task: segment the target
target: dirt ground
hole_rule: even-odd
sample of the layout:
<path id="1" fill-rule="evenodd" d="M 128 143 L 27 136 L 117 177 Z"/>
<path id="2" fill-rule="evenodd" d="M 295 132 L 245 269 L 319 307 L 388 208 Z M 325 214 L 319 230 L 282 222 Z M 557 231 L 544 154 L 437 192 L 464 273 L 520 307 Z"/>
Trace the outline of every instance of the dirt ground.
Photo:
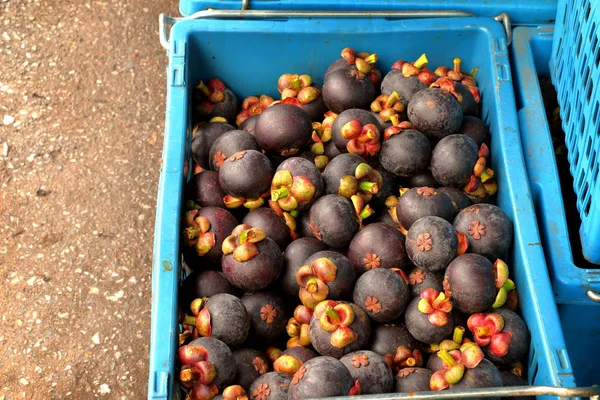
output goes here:
<path id="1" fill-rule="evenodd" d="M 161 154 L 164 119 L 166 56 L 158 41 L 158 14 L 164 11 L 177 16 L 177 1 L 141 0 L 120 1 L 0 0 L 0 281 L 0 399 L 86 399 L 98 396 L 110 399 L 140 399 L 146 397 L 150 336 L 152 248 L 156 194 Z"/>

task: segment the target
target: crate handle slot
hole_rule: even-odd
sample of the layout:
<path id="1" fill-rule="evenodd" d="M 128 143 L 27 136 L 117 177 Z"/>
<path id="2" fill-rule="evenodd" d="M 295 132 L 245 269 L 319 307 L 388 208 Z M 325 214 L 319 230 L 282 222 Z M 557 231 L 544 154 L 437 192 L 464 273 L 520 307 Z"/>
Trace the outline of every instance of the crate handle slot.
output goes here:
<path id="1" fill-rule="evenodd" d="M 600 294 L 597 292 L 592 290 L 588 290 L 587 292 L 586 290 L 586 294 L 592 301 L 600 303 Z"/>
<path id="2" fill-rule="evenodd" d="M 184 20 L 207 19 L 257 19 L 280 18 L 284 17 L 289 18 L 313 17 L 336 18 L 361 18 L 365 17 L 388 18 L 411 18 L 474 17 L 474 13 L 452 10 L 405 10 L 383 11 L 319 11 L 291 10 L 248 10 L 248 0 L 242 0 L 242 10 L 217 10 L 210 8 L 195 13 L 186 17 L 176 18 L 163 13 L 159 14 L 159 39 L 163 48 L 170 51 L 169 34 L 169 30 L 171 26 L 180 21 Z M 512 39 L 511 23 L 510 18 L 507 13 L 503 13 L 493 18 L 504 26 L 508 46 Z"/>

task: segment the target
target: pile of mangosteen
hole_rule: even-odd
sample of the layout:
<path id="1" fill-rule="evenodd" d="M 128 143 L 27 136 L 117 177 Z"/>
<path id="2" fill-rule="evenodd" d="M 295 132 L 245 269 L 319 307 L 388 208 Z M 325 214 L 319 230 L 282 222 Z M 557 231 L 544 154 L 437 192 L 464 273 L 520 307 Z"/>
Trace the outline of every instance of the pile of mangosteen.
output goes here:
<path id="1" fill-rule="evenodd" d="M 177 378 L 190 400 L 226 399 L 279 400 L 384 393 L 526 385 L 523 363 L 530 341 L 528 329 L 517 312 L 518 297 L 505 260 L 513 241 L 513 225 L 506 213 L 493 204 L 497 188 L 494 171 L 490 167 L 490 132 L 480 118 L 480 93 L 474 76 L 463 71 L 458 57 L 451 66 L 428 69 L 425 53 L 414 62 L 396 61 L 384 77 L 377 68 L 378 55 L 346 48 L 326 72 L 322 87 L 309 76 L 287 73 L 272 81 L 279 93 L 276 99 L 261 93 L 239 102 L 234 93 L 218 78 L 197 84 L 194 97 L 193 172 L 186 188 L 181 247 L 188 275 L 179 290 L 181 332 L 179 336 Z"/>

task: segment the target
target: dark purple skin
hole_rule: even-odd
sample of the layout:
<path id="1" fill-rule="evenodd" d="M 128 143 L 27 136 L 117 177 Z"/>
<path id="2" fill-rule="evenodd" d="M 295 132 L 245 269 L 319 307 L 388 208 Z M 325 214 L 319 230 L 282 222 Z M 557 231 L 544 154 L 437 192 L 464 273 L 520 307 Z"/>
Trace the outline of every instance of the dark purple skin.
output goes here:
<path id="1" fill-rule="evenodd" d="M 465 193 L 465 195 L 469 200 L 471 204 L 483 204 L 492 203 L 492 198 L 488 195 L 487 194 L 483 197 L 476 197 L 471 195 L 467 193 Z"/>
<path id="2" fill-rule="evenodd" d="M 418 92 L 412 96 L 409 102 L 407 110 L 407 114 L 410 121 L 417 129 L 425 134 L 432 140 L 437 141 L 448 135 L 456 133 L 462 124 L 463 114 L 462 106 L 450 93 L 438 88 L 428 88 Z"/>
<path id="3" fill-rule="evenodd" d="M 278 296 L 269 292 L 256 292 L 252 293 L 247 293 L 240 298 L 250 316 L 251 322 L 249 338 L 253 343 L 272 343 L 285 334 L 285 330 L 288 319 L 287 308 L 284 301 Z M 263 308 L 269 305 L 272 306 L 276 315 L 273 316 L 273 321 L 269 322 L 269 318 L 263 319 L 265 316 Z"/>
<path id="4" fill-rule="evenodd" d="M 388 393 L 392 391 L 394 378 L 390 367 L 382 356 L 374 352 L 367 350 L 361 350 L 347 354 L 339 360 L 347 367 L 354 381 L 360 381 L 361 395 Z M 353 358 L 358 355 L 360 357 L 367 357 L 368 365 L 357 364 Z"/>
<path id="5" fill-rule="evenodd" d="M 343 138 L 340 132 L 341 129 L 344 125 L 352 120 L 359 120 L 363 126 L 368 124 L 372 124 L 377 128 L 380 133 L 382 133 L 381 127 L 377 119 L 371 112 L 357 108 L 353 108 L 344 110 L 334 121 L 331 129 L 332 137 L 332 141 L 340 152 L 344 153 L 348 152 L 347 147 L 348 140 Z"/>
<path id="6" fill-rule="evenodd" d="M 210 150 L 212 145 L 217 138 L 224 133 L 235 129 L 235 127 L 227 123 L 217 122 L 207 123 L 200 126 L 196 131 L 193 136 L 191 149 L 191 153 L 193 158 L 199 166 L 206 170 L 210 169 L 208 159 Z"/>
<path id="7" fill-rule="evenodd" d="M 397 218 L 404 228 L 408 230 L 418 219 L 427 216 L 437 216 L 451 223 L 454 216 L 454 208 L 450 199 L 442 193 L 438 192 L 432 188 L 422 187 L 424 188 L 411 188 L 399 198 L 396 207 Z"/>
<path id="8" fill-rule="evenodd" d="M 488 126 L 480 119 L 474 116 L 464 116 L 463 119 L 462 125 L 457 133 L 465 135 L 469 137 L 475 141 L 479 148 L 483 143 L 489 144 L 490 140 L 490 135 Z"/>
<path id="9" fill-rule="evenodd" d="M 509 371 L 500 371 L 502 382 L 504 387 L 517 386 L 529 386 L 528 382 L 524 379 L 513 373 Z M 510 399 L 519 400 L 535 400 L 535 396 L 520 396 L 516 397 L 505 397 L 504 399 L 512 400 Z"/>
<path id="10" fill-rule="evenodd" d="M 248 336 L 250 325 L 250 317 L 243 304 L 240 299 L 232 295 L 224 293 L 220 293 L 209 298 L 204 307 L 209 311 L 210 315 L 211 337 L 220 340 L 226 344 L 232 349 L 242 344 Z"/>
<path id="11" fill-rule="evenodd" d="M 258 392 L 259 385 L 266 385 L 266 387 L 269 391 L 269 395 L 263 398 L 266 400 L 288 400 L 288 391 L 292 378 L 286 374 L 279 372 L 269 372 L 263 375 L 262 375 L 252 383 L 247 391 L 250 399 L 255 400 L 257 396 L 253 394 Z"/>
<path id="12" fill-rule="evenodd" d="M 296 240 L 288 245 L 283 254 L 283 268 L 280 279 L 280 283 L 279 285 L 284 293 L 297 301 L 298 295 L 299 287 L 296 281 L 296 272 L 304 263 L 307 258 L 316 253 L 327 249 L 327 247 L 321 242 L 314 238 L 308 238 L 304 237 Z"/>
<path id="13" fill-rule="evenodd" d="M 391 216 L 387 210 L 382 210 L 376 215 L 374 219 L 370 218 L 363 223 L 367 224 L 378 223 L 383 223 L 395 229 L 399 230 L 400 226 L 400 224 L 396 223 Z"/>
<path id="14" fill-rule="evenodd" d="M 226 159 L 239 151 L 246 150 L 254 150 L 259 151 L 261 150 L 252 134 L 243 130 L 234 130 L 225 133 L 217 138 L 211 147 L 209 154 L 209 162 L 211 170 L 218 172 L 223 162 L 223 159 L 219 159 L 219 155 L 224 156 Z"/>
<path id="15" fill-rule="evenodd" d="M 340 179 L 344 176 L 350 175 L 351 176 L 355 176 L 355 171 L 357 166 L 362 163 L 366 163 L 364 158 L 358 155 L 346 153 L 340 155 L 329 162 L 322 175 L 325 183 L 325 189 L 327 194 L 338 194 L 340 183 Z"/>
<path id="16" fill-rule="evenodd" d="M 218 388 L 221 391 L 234 382 L 236 374 L 236 363 L 231 351 L 227 344 L 220 340 L 214 337 L 202 337 L 192 341 L 189 345 L 196 345 L 204 347 L 208 352 L 208 357 L 207 361 L 211 362 L 216 368 L 216 377 L 213 382 Z"/>
<path id="17" fill-rule="evenodd" d="M 220 186 L 218 173 L 213 171 L 203 171 L 191 177 L 186 186 L 186 199 L 193 201 L 197 206 L 204 207 L 210 206 L 217 207 L 225 207 L 223 200 L 225 193 Z"/>
<path id="18" fill-rule="evenodd" d="M 431 161 L 431 172 L 433 176 L 441 185 L 462 188 L 469 182 L 470 178 L 473 174 L 473 169 L 478 159 L 478 148 L 475 142 L 469 137 L 464 135 L 454 134 L 445 137 L 439 141 L 432 152 Z"/>
<path id="19" fill-rule="evenodd" d="M 431 354 L 428 360 L 427 365 L 427 369 L 433 372 L 435 372 L 441 369 L 443 369 L 443 362 L 441 358 L 437 356 L 437 352 L 436 352 L 432 354 Z"/>
<path id="20" fill-rule="evenodd" d="M 301 237 L 314 238 L 314 236 L 310 228 L 309 212 L 308 211 L 301 213 L 296 218 L 296 231 Z"/>
<path id="21" fill-rule="evenodd" d="M 261 113 L 255 126 L 254 135 L 258 144 L 265 152 L 286 157 L 295 155 L 301 152 L 311 144 L 312 132 L 312 121 L 306 112 L 300 107 L 289 104 L 277 104 L 269 107 Z"/>
<path id="22" fill-rule="evenodd" d="M 208 120 L 214 117 L 222 117 L 226 119 L 230 123 L 234 123 L 236 119 L 238 102 L 237 98 L 231 90 L 225 89 L 223 92 L 224 98 L 222 101 L 212 104 L 213 108 L 210 114 L 202 116 L 203 119 Z"/>
<path id="23" fill-rule="evenodd" d="M 381 86 L 381 90 L 382 94 L 390 94 L 395 90 L 398 94 L 401 102 L 405 105 L 407 105 L 414 94 L 426 88 L 427 86 L 419 80 L 417 76 L 406 77 L 403 75 L 401 70 L 391 70 L 383 79 Z"/>
<path id="24" fill-rule="evenodd" d="M 422 342 L 428 344 L 438 343 L 447 338 L 451 335 L 454 329 L 454 317 L 452 312 L 448 313 L 449 320 L 445 325 L 438 327 L 433 325 L 428 318 L 428 314 L 422 313 L 418 308 L 418 302 L 420 301 L 420 297 L 418 297 L 413 299 L 406 309 L 405 316 L 405 322 L 407 328 L 413 337 Z"/>
<path id="25" fill-rule="evenodd" d="M 383 141 L 379 155 L 379 161 L 383 168 L 397 176 L 404 177 L 408 177 L 419 174 L 425 171 L 428 167 L 431 155 L 431 145 L 428 139 L 419 131 L 413 129 L 409 129 L 395 135 L 387 140 Z"/>
<path id="26" fill-rule="evenodd" d="M 411 350 L 419 349 L 420 343 L 411 335 L 403 321 L 400 321 L 395 324 L 387 324 L 379 325 L 372 330 L 372 339 L 370 349 L 371 350 L 383 356 L 389 355 L 393 358 L 398 347 L 403 346 Z"/>
<path id="27" fill-rule="evenodd" d="M 311 319 L 309 332 L 310 332 L 311 343 L 314 349 L 321 355 L 334 357 L 338 359 L 347 354 L 365 347 L 369 342 L 371 331 L 371 323 L 369 318 L 363 309 L 352 303 L 343 302 L 350 305 L 355 314 L 354 320 L 348 327 L 354 331 L 358 336 L 356 341 L 342 348 L 335 347 L 331 344 L 330 339 L 332 333 L 326 331 L 320 326 L 320 322 L 315 316 Z"/>
<path id="28" fill-rule="evenodd" d="M 477 254 L 464 254 L 454 259 L 449 265 L 445 272 L 443 285 L 446 297 L 450 298 L 455 309 L 467 314 L 480 313 L 491 307 L 495 300 L 496 292 L 494 273 L 492 264 L 489 260 L 482 256 Z"/>
<path id="29" fill-rule="evenodd" d="M 408 266 L 408 259 L 404 246 L 403 235 L 396 229 L 384 223 L 373 223 L 368 225 L 357 233 L 352 240 L 349 247 L 348 257 L 356 272 L 358 277 L 372 268 L 382 268 L 386 269 L 393 268 L 406 269 Z M 369 253 L 380 258 L 379 261 L 367 259 Z M 373 261 L 378 262 L 378 266 L 373 265 Z"/>
<path id="30" fill-rule="evenodd" d="M 440 185 L 435 179 L 431 173 L 429 171 L 407 178 L 407 187 L 411 188 L 414 187 L 421 187 L 426 186 L 434 188 L 438 188 Z"/>
<path id="31" fill-rule="evenodd" d="M 268 371 L 269 367 L 269 362 L 267 357 L 260 351 L 248 348 L 244 348 L 233 351 L 233 356 L 235 360 L 237 373 L 236 378 L 237 384 L 243 387 L 247 392 L 251 384 L 262 375 L 261 371 Z"/>
<path id="32" fill-rule="evenodd" d="M 466 235 L 469 243 L 469 252 L 483 255 L 493 262 L 499 258 L 504 259 L 513 241 L 514 228 L 512 222 L 506 213 L 497 206 L 489 204 L 476 204 L 462 210 L 456 217 L 453 224 L 456 230 Z M 475 224 L 479 224 L 477 229 L 475 229 Z"/>
<path id="33" fill-rule="evenodd" d="M 208 297 L 221 293 L 235 294 L 234 289 L 227 280 L 222 272 L 211 270 L 199 270 L 191 273 L 185 278 L 179 291 L 180 305 L 186 312 L 191 314 L 190 305 L 194 299 Z"/>
<path id="34" fill-rule="evenodd" d="M 466 369 L 462 379 L 456 384 L 451 384 L 449 388 L 451 390 L 456 390 L 493 387 L 502 387 L 503 385 L 500 373 L 494 364 L 486 359 L 482 359 L 478 366 L 472 369 Z M 485 400 L 499 400 L 499 397 L 486 397 Z M 483 398 L 473 398 L 478 400 Z"/>
<path id="35" fill-rule="evenodd" d="M 436 272 L 432 272 L 416 267 L 408 274 L 409 285 L 411 292 L 411 297 L 419 297 L 422 291 L 428 288 L 433 288 L 439 292 L 443 292 L 443 287 L 442 283 L 444 278 L 443 271 Z"/>
<path id="36" fill-rule="evenodd" d="M 194 247 L 183 246 L 183 254 L 186 263 L 192 270 L 210 268 L 218 266 L 223 255 L 222 248 L 222 243 L 238 224 L 237 220 L 230 212 L 225 209 L 217 207 L 203 207 L 197 212 L 197 217 L 204 216 L 210 223 L 210 228 L 207 232 L 215 234 L 215 244 L 205 255 L 199 256 Z"/>
<path id="37" fill-rule="evenodd" d="M 313 254 L 306 259 L 303 265 L 311 265 L 316 260 L 320 258 L 326 258 L 333 262 L 337 267 L 335 280 L 327 283 L 329 290 L 328 300 L 344 300 L 352 298 L 352 291 L 357 278 L 354 270 L 347 257 L 336 251 L 324 250 Z"/>
<path id="38" fill-rule="evenodd" d="M 223 256 L 222 261 L 222 269 L 226 277 L 232 285 L 246 291 L 257 291 L 265 288 L 277 280 L 281 271 L 283 260 L 281 251 L 278 245 L 271 238 L 267 237 L 255 244 L 258 248 L 258 254 L 249 260 L 241 262 L 236 261 L 233 257 L 233 253 Z"/>
<path id="39" fill-rule="evenodd" d="M 412 263 L 416 266 L 432 272 L 440 271 L 446 268 L 451 261 L 456 257 L 458 248 L 458 236 L 452 224 L 441 218 L 434 216 L 427 216 L 420 219 L 413 223 L 408 231 L 405 244 L 407 254 Z M 427 240 L 422 237 L 427 234 L 431 235 Z"/>
<path id="40" fill-rule="evenodd" d="M 330 141 L 325 143 L 324 153 L 323 154 L 329 158 L 329 161 L 333 160 L 333 159 L 341 154 L 342 154 L 339 150 L 335 145 L 331 139 Z"/>
<path id="41" fill-rule="evenodd" d="M 455 91 L 462 96 L 461 106 L 463 111 L 464 116 L 478 116 L 478 105 L 473 95 L 465 85 L 455 81 L 454 86 Z"/>
<path id="42" fill-rule="evenodd" d="M 356 68 L 357 67 L 353 64 L 349 64 L 344 58 L 340 58 L 333 62 L 328 68 L 324 76 L 324 80 L 328 80 L 327 79 L 331 73 L 340 69 L 355 70 Z"/>
<path id="43" fill-rule="evenodd" d="M 306 362 L 300 370 L 296 372 L 289 387 L 288 394 L 288 400 L 294 400 L 309 398 L 321 398 L 337 396 L 347 396 L 354 384 L 351 374 L 344 365 L 338 360 L 332 357 L 316 357 Z"/>
<path id="44" fill-rule="evenodd" d="M 382 323 L 390 322 L 398 318 L 405 310 L 411 298 L 410 290 L 403 277 L 396 272 L 383 268 L 377 268 L 366 272 L 357 280 L 353 294 L 353 299 L 354 303 L 362 308 L 374 321 Z M 380 309 L 368 307 L 367 297 L 375 297 L 381 305 Z"/>
<path id="45" fill-rule="evenodd" d="M 385 202 L 386 198 L 393 194 L 397 196 L 399 187 L 396 176 L 383 168 L 379 165 L 375 166 L 376 165 L 372 166 L 381 174 L 382 178 L 382 185 L 379 190 L 372 198 L 369 202 L 369 204 L 375 211 L 379 213 L 388 211 Z"/>
<path id="46" fill-rule="evenodd" d="M 253 150 L 248 150 L 238 159 L 228 158 L 223 164 L 219 172 L 219 181 L 222 188 L 226 193 L 236 197 L 244 197 L 248 199 L 254 199 L 269 191 L 274 170 L 270 160 L 260 152 Z"/>
<path id="47" fill-rule="evenodd" d="M 308 210 L 313 203 L 325 193 L 325 186 L 323 177 L 314 164 L 310 161 L 300 157 L 292 157 L 285 160 L 277 167 L 276 171 L 286 170 L 290 172 L 293 178 L 296 176 L 308 178 L 315 187 L 315 191 L 311 201 L 307 203 L 301 204 L 295 209 L 299 212 Z"/>
<path id="48" fill-rule="evenodd" d="M 360 227 L 353 205 L 350 200 L 338 195 L 331 194 L 323 196 L 314 203 L 309 212 L 309 224 L 314 237 L 320 240 L 326 245 L 331 248 L 346 248 Z"/>
<path id="49" fill-rule="evenodd" d="M 293 357 L 297 360 L 302 364 L 305 364 L 309 360 L 318 356 L 315 352 L 308 348 L 300 346 L 289 348 L 283 351 L 282 355 L 287 355 Z"/>
<path id="50" fill-rule="evenodd" d="M 290 228 L 286 224 L 284 218 L 279 216 L 274 210 L 264 207 L 260 207 L 249 212 L 242 221 L 243 224 L 247 224 L 253 227 L 260 228 L 264 230 L 268 237 L 275 241 L 281 250 L 285 249 L 290 242 L 292 241 Z"/>
<path id="51" fill-rule="evenodd" d="M 363 74 L 361 78 L 353 75 L 356 71 L 344 68 L 340 68 L 329 74 L 325 80 L 322 92 L 323 99 L 327 108 L 336 113 L 339 114 L 346 110 L 354 108 L 369 109 L 370 105 L 377 95 L 377 90 L 368 76 Z"/>
<path id="52" fill-rule="evenodd" d="M 246 131 L 254 135 L 254 131 L 255 129 L 256 123 L 258 120 L 259 114 L 254 114 L 256 115 L 252 115 L 245 120 L 244 121 L 240 126 L 239 129 Z"/>
<path id="53" fill-rule="evenodd" d="M 409 367 L 401 370 L 396 376 L 394 380 L 394 392 L 399 393 L 419 392 L 430 391 L 430 380 L 433 373 L 428 369 L 416 367 Z"/>
<path id="54" fill-rule="evenodd" d="M 324 119 L 324 115 L 328 110 L 325 104 L 323 99 L 322 92 L 320 92 L 319 96 L 311 102 L 307 104 L 303 104 L 302 107 L 309 117 L 313 122 L 320 122 Z M 322 91 L 322 86 L 315 84 L 311 85 L 320 91 Z"/>
<path id="55" fill-rule="evenodd" d="M 462 190 L 456 188 L 448 187 L 438 187 L 437 191 L 444 194 L 449 197 L 453 204 L 455 209 L 455 215 L 463 209 L 469 207 L 471 203 L 468 198 Z"/>
<path id="56" fill-rule="evenodd" d="M 499 308 L 491 310 L 487 312 L 499 314 L 504 320 L 504 327 L 502 331 L 512 333 L 512 340 L 507 354 L 503 356 L 497 356 L 491 353 L 489 346 L 482 347 L 486 357 L 488 359 L 496 365 L 501 366 L 510 366 L 511 364 L 521 360 L 527 355 L 529 350 L 530 335 L 525 323 L 519 315 L 508 309 L 504 308 Z"/>

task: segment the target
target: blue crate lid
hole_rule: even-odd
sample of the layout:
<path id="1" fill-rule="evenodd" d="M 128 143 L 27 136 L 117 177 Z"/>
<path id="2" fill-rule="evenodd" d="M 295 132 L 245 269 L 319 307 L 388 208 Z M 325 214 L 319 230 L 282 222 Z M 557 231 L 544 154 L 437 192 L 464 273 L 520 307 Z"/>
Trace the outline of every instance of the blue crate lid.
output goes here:
<path id="1" fill-rule="evenodd" d="M 194 0 L 180 0 L 179 6 L 182 16 L 188 16 L 196 12 L 211 8 L 219 10 L 240 10 L 244 1 L 249 9 L 254 10 L 369 10 L 389 11 L 394 10 L 452 10 L 469 12 L 481 17 L 492 17 L 504 12 L 508 13 L 514 25 L 536 25 L 554 22 L 557 10 L 557 0 L 497 0 L 493 1 L 485 0 L 358 0 L 350 1 L 328 0 Z"/>
<path id="2" fill-rule="evenodd" d="M 598 45 L 600 36 L 600 3 L 595 0 L 560 0 L 557 16 L 550 69 L 552 80 L 557 90 L 566 145 L 569 152 L 570 171 L 574 179 L 574 189 L 577 196 L 577 208 L 581 217 L 580 237 L 584 256 L 591 263 L 600 264 L 600 186 L 599 182 L 600 156 L 600 118 L 598 118 L 600 109 L 600 49 Z"/>

